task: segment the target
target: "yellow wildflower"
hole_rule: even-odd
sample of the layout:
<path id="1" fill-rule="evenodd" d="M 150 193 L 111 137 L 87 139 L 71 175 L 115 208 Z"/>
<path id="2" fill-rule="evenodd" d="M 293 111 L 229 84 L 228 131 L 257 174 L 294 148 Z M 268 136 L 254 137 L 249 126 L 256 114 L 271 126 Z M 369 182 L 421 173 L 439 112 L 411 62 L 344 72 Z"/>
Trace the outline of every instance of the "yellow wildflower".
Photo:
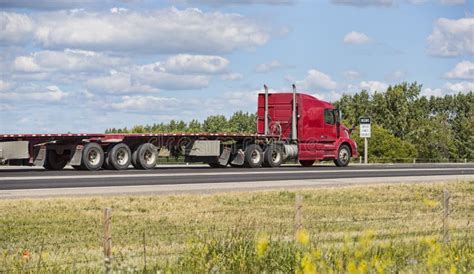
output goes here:
<path id="1" fill-rule="evenodd" d="M 260 234 L 260 235 L 257 240 L 256 247 L 256 251 L 257 257 L 262 258 L 265 253 L 268 247 L 269 242 L 269 238 L 267 234 L 265 233 Z"/>
<path id="2" fill-rule="evenodd" d="M 434 207 L 438 206 L 439 202 L 435 200 L 427 198 L 423 198 L 423 200 L 422 200 L 424 205 L 431 208 L 436 208 Z"/>
<path id="3" fill-rule="evenodd" d="M 309 254 L 305 254 L 302 259 L 301 262 L 301 266 L 304 274 L 314 274 L 316 273 L 316 269 L 315 265 L 314 265 L 311 257 Z"/>
<path id="4" fill-rule="evenodd" d="M 308 245 L 309 241 L 309 233 L 304 229 L 299 229 L 296 234 L 296 241 L 302 245 Z"/>

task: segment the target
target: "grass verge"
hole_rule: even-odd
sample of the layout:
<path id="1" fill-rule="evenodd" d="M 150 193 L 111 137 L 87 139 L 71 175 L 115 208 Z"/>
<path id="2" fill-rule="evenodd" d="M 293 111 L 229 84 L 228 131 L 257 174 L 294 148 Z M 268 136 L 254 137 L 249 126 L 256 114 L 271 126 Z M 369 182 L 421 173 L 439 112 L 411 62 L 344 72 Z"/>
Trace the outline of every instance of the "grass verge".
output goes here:
<path id="1" fill-rule="evenodd" d="M 104 270 L 102 251 L 102 208 L 112 207 L 113 270 L 129 272 L 141 271 L 202 272 L 294 272 L 309 273 L 333 271 L 355 273 L 378 272 L 468 272 L 474 268 L 473 239 L 474 181 L 417 185 L 390 185 L 286 191 L 269 191 L 199 195 L 139 196 L 0 200 L 0 272 L 52 271 L 57 272 L 95 272 Z M 449 217 L 449 244 L 441 242 L 443 217 L 441 200 L 443 188 L 451 193 L 450 204 L 452 211 Z M 296 193 L 303 195 L 302 220 L 303 229 L 294 231 L 294 206 Z"/>

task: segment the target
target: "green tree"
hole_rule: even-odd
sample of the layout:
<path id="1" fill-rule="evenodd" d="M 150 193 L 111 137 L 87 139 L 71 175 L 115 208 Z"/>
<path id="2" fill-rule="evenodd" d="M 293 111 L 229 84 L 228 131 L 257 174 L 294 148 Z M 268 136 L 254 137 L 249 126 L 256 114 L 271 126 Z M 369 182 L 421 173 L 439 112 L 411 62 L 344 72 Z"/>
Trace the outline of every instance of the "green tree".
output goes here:
<path id="1" fill-rule="evenodd" d="M 228 123 L 226 117 L 222 115 L 213 115 L 213 116 L 206 117 L 208 118 L 203 122 L 203 128 L 204 132 L 213 133 L 224 132 L 228 131 Z"/>

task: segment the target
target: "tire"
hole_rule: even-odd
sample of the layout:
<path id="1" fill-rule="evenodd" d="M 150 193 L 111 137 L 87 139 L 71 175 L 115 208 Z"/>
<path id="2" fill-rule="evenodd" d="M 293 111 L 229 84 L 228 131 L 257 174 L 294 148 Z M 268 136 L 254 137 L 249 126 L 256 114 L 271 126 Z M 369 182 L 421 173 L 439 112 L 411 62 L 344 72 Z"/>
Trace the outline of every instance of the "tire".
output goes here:
<path id="1" fill-rule="evenodd" d="M 301 166 L 305 167 L 309 167 L 313 166 L 313 165 L 315 161 L 316 160 L 301 160 L 298 162 L 302 165 Z"/>
<path id="2" fill-rule="evenodd" d="M 107 169 L 124 170 L 128 168 L 132 160 L 132 153 L 130 149 L 127 145 L 123 143 L 119 143 L 109 148 L 107 152 L 107 156 L 105 160 L 104 165 Z"/>
<path id="3" fill-rule="evenodd" d="M 250 145 L 245 149 L 244 166 L 250 168 L 257 168 L 262 166 L 263 160 L 263 152 L 259 145 L 253 144 L 251 145 Z"/>
<path id="4" fill-rule="evenodd" d="M 82 152 L 82 156 L 80 169 L 93 171 L 98 170 L 102 167 L 104 160 L 105 157 L 104 152 L 102 148 L 99 144 L 95 143 L 87 143 L 84 147 Z"/>
<path id="5" fill-rule="evenodd" d="M 158 158 L 158 152 L 157 147 L 150 143 L 146 143 L 141 145 L 132 153 L 132 165 L 137 169 L 152 169 L 156 166 L 156 162 Z"/>
<path id="6" fill-rule="evenodd" d="M 283 155 L 282 151 L 279 146 L 269 145 L 264 152 L 263 162 L 263 166 L 268 167 L 278 167 L 282 164 L 283 160 Z"/>
<path id="7" fill-rule="evenodd" d="M 334 162 L 336 166 L 341 167 L 345 167 L 349 164 L 351 157 L 351 151 L 348 145 L 343 144 L 345 145 L 341 145 L 336 156 L 336 159 L 334 159 Z"/>
<path id="8" fill-rule="evenodd" d="M 62 170 L 66 165 L 69 160 L 69 156 L 64 154 L 62 155 L 58 155 L 56 151 L 51 149 L 52 150 L 47 150 L 46 160 L 44 164 L 44 168 L 48 170 Z"/>

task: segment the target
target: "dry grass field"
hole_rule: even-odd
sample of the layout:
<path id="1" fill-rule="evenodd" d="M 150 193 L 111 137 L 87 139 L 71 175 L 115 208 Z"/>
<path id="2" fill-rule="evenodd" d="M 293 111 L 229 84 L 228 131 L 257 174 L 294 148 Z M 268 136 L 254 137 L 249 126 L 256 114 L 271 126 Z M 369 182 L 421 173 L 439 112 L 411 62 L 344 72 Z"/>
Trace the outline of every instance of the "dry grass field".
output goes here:
<path id="1" fill-rule="evenodd" d="M 98 197 L 0 200 L 0 272 L 96 272 L 105 270 L 102 242 L 103 236 L 102 212 L 105 207 L 112 208 L 112 270 L 119 272 L 168 272 L 175 273 L 190 272 L 207 273 L 261 272 L 306 273 L 328 272 L 367 273 L 402 272 L 472 273 L 474 258 L 473 246 L 474 182 L 451 182 L 431 184 L 362 186 L 337 188 L 190 195 Z M 448 218 L 449 242 L 443 243 L 443 189 L 450 190 L 450 213 Z M 302 195 L 301 221 L 302 229 L 295 230 L 295 194 Z"/>

